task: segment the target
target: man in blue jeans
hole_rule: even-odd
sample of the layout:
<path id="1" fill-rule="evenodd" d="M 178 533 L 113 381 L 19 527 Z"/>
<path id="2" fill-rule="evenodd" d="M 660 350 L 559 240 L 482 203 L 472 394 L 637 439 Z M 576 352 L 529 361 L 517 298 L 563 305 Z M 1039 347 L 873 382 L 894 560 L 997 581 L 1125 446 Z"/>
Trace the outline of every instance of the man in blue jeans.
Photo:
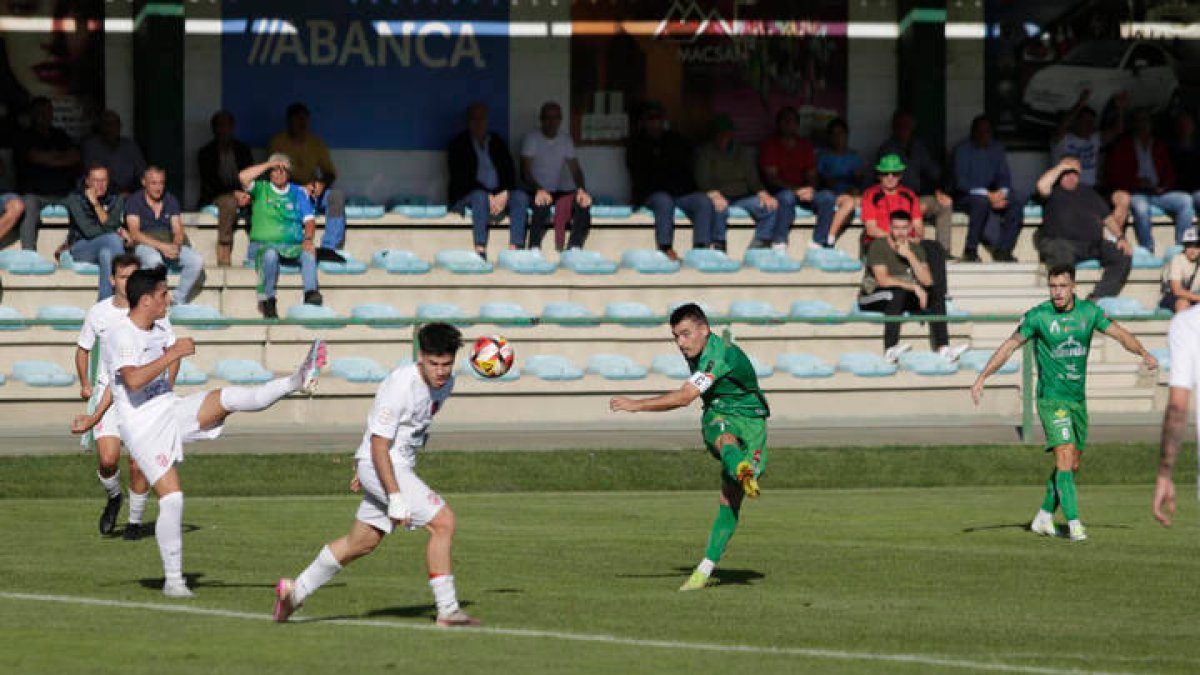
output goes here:
<path id="1" fill-rule="evenodd" d="M 109 191 L 109 172 L 104 166 L 92 166 L 88 170 L 80 187 L 68 196 L 66 202 L 69 218 L 68 244 L 71 255 L 75 261 L 96 263 L 99 267 L 99 300 L 103 300 L 113 295 L 112 276 L 112 260 L 125 252 L 125 240 L 122 228 L 124 215 L 124 198 Z"/>
<path id="2" fill-rule="evenodd" d="M 1176 230 L 1175 242 L 1179 242 L 1184 232 L 1192 226 L 1195 214 L 1192 196 L 1176 188 L 1176 169 L 1173 165 L 1167 145 L 1155 137 L 1152 119 L 1148 110 L 1140 109 L 1134 112 L 1131 119 L 1131 133 L 1116 142 L 1108 154 L 1106 177 L 1111 187 L 1131 193 L 1130 207 L 1139 244 L 1153 254 L 1155 247 L 1152 230 L 1152 209 L 1157 208 L 1173 217 Z"/>
<path id="3" fill-rule="evenodd" d="M 184 231 L 181 216 L 181 207 L 177 199 L 165 190 L 165 170 L 156 166 L 150 166 L 143 173 L 141 180 L 142 189 L 131 194 L 126 204 L 125 223 L 141 268 L 150 269 L 164 264 L 180 270 L 181 276 L 172 298 L 173 304 L 186 304 L 203 271 L 203 258 L 191 245 Z"/>
<path id="4" fill-rule="evenodd" d="M 767 191 L 760 178 L 757 163 L 750 149 L 735 141 L 735 126 L 731 118 L 724 114 L 718 114 L 714 119 L 715 138 L 698 150 L 695 171 L 696 183 L 709 197 L 716 212 L 711 233 L 694 232 L 697 247 L 710 246 L 723 252 L 726 248 L 727 223 L 731 207 L 739 207 L 748 212 L 756 223 L 755 238 L 752 247 L 768 247 L 775 236 L 778 199 Z"/>
<path id="5" fill-rule="evenodd" d="M 503 138 L 488 129 L 488 108 L 481 101 L 470 105 L 467 110 L 467 129 L 451 140 L 447 152 L 449 178 L 447 202 L 453 211 L 461 213 L 467 208 L 471 209 L 474 248 L 477 254 L 486 260 L 489 223 L 503 219 L 506 214 L 510 219 L 509 249 L 519 249 L 524 246 L 530 196 L 516 187 L 516 174 L 512 157 Z"/>
<path id="6" fill-rule="evenodd" d="M 249 256 L 254 259 L 258 275 L 258 288 L 259 309 L 264 318 L 278 318 L 276 299 L 276 287 L 281 263 L 285 261 L 300 265 L 305 304 L 321 305 L 323 301 L 318 286 L 314 239 L 315 229 L 315 217 L 309 196 L 304 188 L 290 181 L 290 159 L 285 155 L 277 153 L 270 156 L 266 162 L 250 166 L 239 172 L 239 181 L 252 199 L 252 208 Z M 269 171 L 268 181 L 257 179 L 264 171 Z"/>
<path id="7" fill-rule="evenodd" d="M 1012 253 L 1023 225 L 1023 211 L 1028 195 L 1014 189 L 1005 149 L 994 137 L 991 122 L 986 116 L 980 115 L 972 121 L 970 137 L 954 148 L 953 157 L 955 176 L 955 209 L 967 213 L 969 222 L 967 239 L 960 262 L 979 262 L 978 247 L 986 238 L 995 262 L 1017 262 Z M 994 234 L 987 227 L 990 221 L 1000 223 Z"/>

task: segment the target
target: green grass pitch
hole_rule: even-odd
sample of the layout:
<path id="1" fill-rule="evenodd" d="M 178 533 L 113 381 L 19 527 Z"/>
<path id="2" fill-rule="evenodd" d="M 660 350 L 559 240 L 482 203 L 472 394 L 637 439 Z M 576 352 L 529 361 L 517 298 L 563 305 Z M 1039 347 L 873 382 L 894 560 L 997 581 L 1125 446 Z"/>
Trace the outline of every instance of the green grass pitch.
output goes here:
<path id="1" fill-rule="evenodd" d="M 1040 538 L 1023 529 L 1038 505 L 1049 460 L 1033 447 L 776 451 L 762 498 L 746 504 L 741 525 L 717 574 L 720 585 L 687 595 L 676 590 L 701 555 L 715 506 L 715 463 L 698 452 L 441 453 L 429 456 L 427 477 L 457 511 L 460 527 L 455 553 L 459 599 L 486 623 L 483 630 L 437 630 L 423 568 L 424 533 L 397 533 L 314 595 L 288 626 L 269 622 L 274 581 L 301 571 L 325 541 L 347 530 L 358 499 L 343 492 L 350 470 L 345 456 L 204 457 L 197 451 L 185 464 L 185 570 L 198 597 L 172 602 L 160 594 L 161 567 L 153 538 L 130 542 L 95 534 L 100 498 L 86 456 L 0 459 L 0 530 L 0 673 L 319 673 L 340 672 L 469 673 L 679 673 L 1198 672 L 1200 645 L 1194 638 L 1195 588 L 1200 576 L 1200 523 L 1194 490 L 1194 451 L 1180 468 L 1181 510 L 1173 530 L 1161 529 L 1149 515 L 1154 447 L 1102 446 L 1089 451 L 1080 483 L 1081 509 L 1092 540 L 1081 544 Z"/>

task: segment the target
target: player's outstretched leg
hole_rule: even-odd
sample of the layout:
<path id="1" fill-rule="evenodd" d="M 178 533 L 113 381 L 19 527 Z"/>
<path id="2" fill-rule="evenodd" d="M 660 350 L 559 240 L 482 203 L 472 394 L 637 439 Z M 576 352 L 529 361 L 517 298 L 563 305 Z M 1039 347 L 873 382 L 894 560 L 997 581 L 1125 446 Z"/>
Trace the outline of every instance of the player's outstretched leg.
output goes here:
<path id="1" fill-rule="evenodd" d="M 741 486 L 723 474 L 718 513 L 713 523 L 704 558 L 699 564 L 687 581 L 680 587 L 680 591 L 700 590 L 706 586 L 712 573 L 724 552 L 737 527 L 744 492 Z"/>
<path id="2" fill-rule="evenodd" d="M 118 437 L 105 436 L 96 439 L 95 443 L 97 456 L 97 478 L 105 490 L 107 499 L 99 519 L 98 527 L 100 534 L 107 535 L 113 532 L 122 504 L 119 463 L 121 441 Z"/>
<path id="3" fill-rule="evenodd" d="M 244 387 L 225 387 L 210 391 L 197 413 L 197 420 L 199 429 L 208 429 L 221 425 L 229 415 L 235 412 L 256 412 L 268 408 L 289 394 L 299 391 L 312 392 L 316 387 L 321 368 L 327 363 L 327 351 L 324 341 L 318 339 L 313 342 L 305 359 L 293 374 L 270 381 L 258 386 Z"/>
<path id="4" fill-rule="evenodd" d="M 1053 516 L 1059 505 L 1060 501 L 1056 480 L 1057 470 L 1051 472 L 1046 482 L 1046 492 L 1042 506 L 1031 523 L 1030 528 L 1034 533 L 1046 536 L 1058 536 Z"/>
<path id="5" fill-rule="evenodd" d="M 131 456 L 128 460 L 129 472 L 129 504 L 128 521 L 122 536 L 124 540 L 131 541 L 142 538 L 145 534 L 142 527 L 142 521 L 149 494 L 149 484 L 134 459 Z"/>
<path id="6" fill-rule="evenodd" d="M 372 552 L 383 538 L 383 532 L 357 519 L 353 524 L 350 533 L 324 546 L 307 568 L 295 579 L 281 578 L 275 588 L 276 599 L 272 619 L 277 622 L 284 622 L 298 609 L 310 595 L 330 580 L 351 562 Z"/>

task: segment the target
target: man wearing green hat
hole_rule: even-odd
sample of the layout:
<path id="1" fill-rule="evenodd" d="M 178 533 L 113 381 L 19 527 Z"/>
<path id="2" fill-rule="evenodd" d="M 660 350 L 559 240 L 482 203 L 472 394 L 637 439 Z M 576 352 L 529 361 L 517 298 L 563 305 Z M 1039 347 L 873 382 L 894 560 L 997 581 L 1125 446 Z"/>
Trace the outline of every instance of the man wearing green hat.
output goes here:
<path id="1" fill-rule="evenodd" d="M 706 241 L 699 233 L 694 234 L 695 246 L 700 247 L 706 243 L 723 251 L 726 246 L 726 232 L 730 208 L 735 206 L 745 209 L 756 223 L 755 245 L 766 246 L 774 242 L 778 200 L 765 187 L 760 179 L 757 163 L 751 149 L 735 141 L 735 125 L 729 115 L 717 114 L 713 121 L 715 136 L 711 141 L 700 148 L 697 154 L 695 171 L 697 187 L 708 195 L 715 211 L 711 235 Z M 786 244 L 786 231 L 782 236 L 782 242 Z"/>
<path id="2" fill-rule="evenodd" d="M 878 147 L 877 158 L 892 154 L 899 155 L 905 166 L 899 182 L 919 196 L 921 208 L 927 221 L 932 222 L 936 232 L 936 241 L 950 254 L 952 243 L 953 198 L 943 189 L 944 171 L 942 162 L 935 158 L 926 145 L 915 133 L 917 122 L 912 112 L 902 108 L 894 111 L 891 122 L 891 136 Z"/>

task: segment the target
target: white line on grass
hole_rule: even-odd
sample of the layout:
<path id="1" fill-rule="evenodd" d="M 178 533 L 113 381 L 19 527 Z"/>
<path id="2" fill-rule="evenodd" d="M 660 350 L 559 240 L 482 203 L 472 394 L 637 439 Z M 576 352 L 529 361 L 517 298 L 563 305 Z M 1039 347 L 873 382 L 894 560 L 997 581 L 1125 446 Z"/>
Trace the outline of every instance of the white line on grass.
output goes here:
<path id="1" fill-rule="evenodd" d="M 535 638 L 676 650 L 727 653 L 744 653 L 851 661 L 906 663 L 971 670 L 1056 675 L 1095 673 L 1099 675 L 1114 675 L 1091 670 L 1063 669 L 948 658 L 917 654 L 894 654 L 811 648 L 737 645 L 629 638 L 611 635 L 574 633 L 548 630 L 489 627 L 449 630 L 427 624 L 361 619 L 310 619 L 299 623 L 314 623 L 439 632 L 446 634 L 465 635 L 482 633 L 492 635 Z M 76 596 L 0 592 L 0 598 L 38 602 L 122 608 L 258 621 L 271 621 L 271 615 L 178 604 L 166 604 L 124 601 Z"/>

